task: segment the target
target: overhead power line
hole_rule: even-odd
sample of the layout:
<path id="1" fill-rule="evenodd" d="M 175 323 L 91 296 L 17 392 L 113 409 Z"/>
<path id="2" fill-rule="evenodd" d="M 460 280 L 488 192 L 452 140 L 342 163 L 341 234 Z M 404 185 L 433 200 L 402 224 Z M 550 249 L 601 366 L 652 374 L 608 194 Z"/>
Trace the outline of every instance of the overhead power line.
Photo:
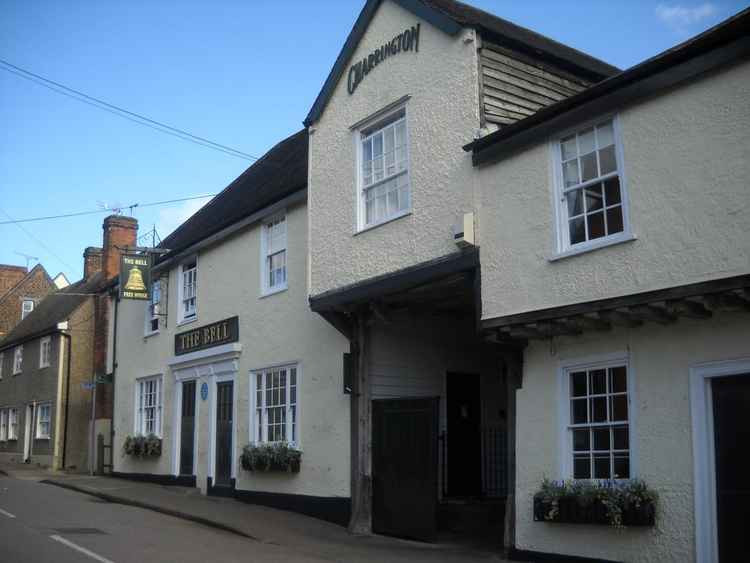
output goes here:
<path id="1" fill-rule="evenodd" d="M 33 240 L 48 252 L 52 256 L 57 259 L 60 263 L 64 265 L 71 270 L 74 269 L 51 248 L 45 243 L 33 234 L 22 225 L 15 221 L 4 209 L 0 208 L 0 212 L 11 220 L 4 223 L 13 223 L 29 237 Z"/>
<path id="2" fill-rule="evenodd" d="M 112 209 L 97 209 L 56 215 L 27 218 L 15 220 L 4 212 L 9 219 L 5 221 L 0 221 L 0 225 L 13 224 L 17 224 L 26 223 L 65 218 L 94 214 L 112 212 Z M 202 195 L 155 202 L 143 203 L 136 203 L 120 207 L 119 209 L 131 209 L 169 204 L 212 197 L 217 194 L 206 194 Z"/>
<path id="3" fill-rule="evenodd" d="M 1 69 L 47 88 L 51 90 L 102 110 L 112 113 L 128 120 L 193 143 L 237 157 L 249 160 L 257 160 L 260 158 L 247 153 L 193 134 L 182 129 L 168 125 L 135 112 L 133 112 L 82 92 L 22 68 L 0 58 Z"/>

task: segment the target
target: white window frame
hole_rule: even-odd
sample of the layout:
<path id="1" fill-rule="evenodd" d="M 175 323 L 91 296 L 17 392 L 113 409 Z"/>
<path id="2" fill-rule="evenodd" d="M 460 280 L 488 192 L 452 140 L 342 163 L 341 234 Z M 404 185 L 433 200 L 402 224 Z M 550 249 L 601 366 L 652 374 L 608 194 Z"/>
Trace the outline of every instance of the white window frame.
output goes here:
<path id="1" fill-rule="evenodd" d="M 21 320 L 25 319 L 35 308 L 35 303 L 33 299 L 23 299 L 22 301 L 21 316 Z M 30 304 L 30 307 L 27 311 L 27 304 Z"/>
<path id="2" fill-rule="evenodd" d="M 51 403 L 42 403 L 37 405 L 35 410 L 37 419 L 36 426 L 35 439 L 49 439 L 51 434 Z M 42 424 L 47 423 L 47 429 L 45 434 L 42 429 Z M 46 409 L 47 414 L 46 419 L 41 416 Z"/>
<path id="3" fill-rule="evenodd" d="M 18 440 L 18 407 L 8 407 L 8 436 L 7 440 Z"/>
<path id="4" fill-rule="evenodd" d="M 145 312 L 144 335 L 148 336 L 159 333 L 159 323 L 160 315 L 165 296 L 163 290 L 164 284 L 161 278 L 152 280 L 151 293 L 150 299 L 145 303 Z M 152 328 L 156 320 L 156 329 Z M 159 299 L 155 301 L 157 294 Z"/>
<path id="5" fill-rule="evenodd" d="M 8 440 L 9 422 L 9 408 L 2 408 L 0 411 L 0 442 L 4 442 Z"/>
<path id="6" fill-rule="evenodd" d="M 555 215 L 555 230 L 556 250 L 549 260 L 554 260 L 635 239 L 631 226 L 629 202 L 620 120 L 618 115 L 605 115 L 599 118 L 590 120 L 567 130 L 553 138 L 549 144 L 552 166 L 552 173 L 553 195 Z M 579 189 L 583 186 L 592 185 L 614 176 L 619 177 L 621 205 L 623 224 L 623 231 L 610 235 L 577 243 L 571 245 L 568 221 L 568 211 L 565 193 L 566 189 L 563 176 L 561 140 L 566 137 L 579 133 L 583 130 L 608 121 L 612 121 L 615 152 L 617 167 L 616 171 L 581 184 L 575 189 Z"/>
<path id="7" fill-rule="evenodd" d="M 266 218 L 262 224 L 261 233 L 260 256 L 260 268 L 261 276 L 260 285 L 262 297 L 285 291 L 288 287 L 289 261 L 288 226 L 288 216 L 284 210 Z M 270 258 L 282 252 L 284 253 L 284 281 L 270 286 Z M 269 247 L 270 238 L 269 234 L 274 224 L 278 223 L 282 218 L 284 223 L 283 246 L 283 250 L 279 248 L 271 249 Z M 271 255 L 271 250 L 276 250 Z"/>
<path id="8" fill-rule="evenodd" d="M 637 405 L 635 390 L 635 375 L 628 352 L 616 352 L 616 353 L 584 358 L 569 359 L 561 361 L 558 366 L 558 430 L 560 479 L 573 480 L 573 457 L 570 384 L 570 376 L 572 372 L 623 366 L 626 368 L 626 387 L 628 399 L 628 417 L 629 475 L 627 479 L 615 479 L 625 481 L 638 477 L 637 435 L 636 430 L 635 404 Z M 619 424 L 607 422 L 601 425 L 610 426 Z M 592 478 L 583 480 L 597 481 L 602 479 Z"/>
<path id="9" fill-rule="evenodd" d="M 355 234 L 374 228 L 411 214 L 413 207 L 413 190 L 411 172 L 409 122 L 407 104 L 403 103 L 384 111 L 378 112 L 370 118 L 358 124 L 354 130 L 354 137 L 356 160 L 356 180 L 355 191 L 356 213 L 356 229 Z M 363 163 L 363 145 L 365 141 L 381 130 L 402 120 L 405 125 L 405 170 L 393 174 L 375 182 L 368 186 L 364 186 Z M 405 174 L 408 197 L 408 205 L 403 209 L 371 223 L 366 223 L 366 203 L 365 190 L 373 189 L 377 186 Z"/>
<path id="10" fill-rule="evenodd" d="M 196 256 L 183 262 L 178 269 L 178 324 L 186 324 L 194 321 L 198 318 L 197 311 L 197 301 L 198 281 L 197 277 L 198 269 L 198 260 Z M 185 296 L 185 289 L 184 276 L 189 270 L 194 270 L 195 274 L 193 279 L 194 295 L 195 302 L 193 308 L 193 313 L 186 315 L 184 306 Z M 187 268 L 190 264 L 195 264 L 194 268 Z"/>
<path id="11" fill-rule="evenodd" d="M 17 375 L 22 373 L 23 369 L 23 345 L 19 345 L 14 348 L 13 363 L 13 375 Z"/>
<path id="12" fill-rule="evenodd" d="M 249 379 L 249 441 L 256 444 L 261 443 L 276 443 L 280 441 L 268 442 L 268 430 L 266 398 L 266 387 L 265 376 L 262 380 L 262 390 L 263 406 L 259 408 L 257 398 L 257 385 L 258 377 L 273 371 L 286 370 L 285 412 L 286 442 L 295 447 L 300 448 L 300 431 L 301 427 L 300 420 L 300 392 L 302 373 L 300 362 L 289 362 L 270 366 L 250 371 Z M 290 390 L 291 386 L 290 369 L 296 369 L 296 398 L 293 404 L 295 408 L 294 423 L 292 417 Z M 262 418 L 259 441 L 258 414 L 258 408 L 262 409 L 261 416 Z M 293 429 L 294 439 L 289 439 Z"/>
<path id="13" fill-rule="evenodd" d="M 44 368 L 50 366 L 51 351 L 51 338 L 52 337 L 48 336 L 40 339 L 39 354 L 39 368 Z"/>
<path id="14" fill-rule="evenodd" d="M 163 415 L 163 375 L 155 375 L 136 379 L 134 392 L 135 396 L 134 423 L 134 434 L 146 436 L 152 433 L 161 439 L 162 435 Z M 154 405 L 144 405 L 144 394 L 147 390 L 147 385 L 153 381 L 156 389 L 151 393 L 155 394 Z M 153 420 L 154 428 L 153 432 L 149 432 L 147 428 L 148 422 L 146 409 L 154 408 Z"/>

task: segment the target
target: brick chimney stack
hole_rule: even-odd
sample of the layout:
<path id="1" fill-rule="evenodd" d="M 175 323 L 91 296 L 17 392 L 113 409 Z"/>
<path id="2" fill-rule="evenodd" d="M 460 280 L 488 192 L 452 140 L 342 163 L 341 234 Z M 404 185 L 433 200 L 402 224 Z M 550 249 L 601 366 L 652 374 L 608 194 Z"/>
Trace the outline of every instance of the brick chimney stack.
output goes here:
<path id="1" fill-rule="evenodd" d="M 106 217 L 103 224 L 103 244 L 102 267 L 106 281 L 118 275 L 120 267 L 120 257 L 126 247 L 134 248 L 137 243 L 137 235 L 138 223 L 136 218 L 116 215 Z"/>
<path id="2" fill-rule="evenodd" d="M 87 247 L 84 251 L 83 255 L 84 261 L 84 279 L 88 280 L 97 273 L 102 270 L 102 263 L 103 249 L 96 247 Z"/>

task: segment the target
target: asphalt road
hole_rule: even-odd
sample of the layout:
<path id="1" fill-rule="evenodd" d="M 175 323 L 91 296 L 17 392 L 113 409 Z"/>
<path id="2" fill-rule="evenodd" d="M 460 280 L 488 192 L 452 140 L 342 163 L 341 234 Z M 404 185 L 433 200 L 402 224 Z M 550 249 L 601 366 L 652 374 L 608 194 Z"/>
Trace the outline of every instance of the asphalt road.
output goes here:
<path id="1" fill-rule="evenodd" d="M 234 534 L 147 510 L 106 502 L 97 498 L 33 481 L 19 480 L 0 476 L 0 562 L 5 563 L 75 563 L 180 562 L 254 562 L 321 561 L 281 546 L 257 541 Z"/>

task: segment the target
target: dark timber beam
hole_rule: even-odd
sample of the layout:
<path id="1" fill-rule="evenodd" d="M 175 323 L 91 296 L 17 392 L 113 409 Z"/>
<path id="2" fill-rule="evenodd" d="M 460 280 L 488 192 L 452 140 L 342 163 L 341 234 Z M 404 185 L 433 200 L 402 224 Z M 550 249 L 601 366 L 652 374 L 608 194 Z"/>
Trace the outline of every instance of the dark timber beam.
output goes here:
<path id="1" fill-rule="evenodd" d="M 706 304 L 710 309 L 718 311 L 731 311 L 750 310 L 750 301 L 746 300 L 740 293 L 730 292 L 725 293 L 713 294 L 704 296 L 704 300 Z"/>
<path id="2" fill-rule="evenodd" d="M 626 311 L 610 310 L 612 311 L 600 311 L 596 313 L 598 318 L 613 325 L 622 326 L 630 328 L 638 327 L 643 325 L 643 321 L 634 317 Z"/>
<path id="3" fill-rule="evenodd" d="M 667 311 L 672 315 L 698 319 L 706 319 L 711 317 L 712 313 L 701 304 L 695 301 L 685 300 L 679 300 L 675 301 L 668 301 L 666 305 Z"/>
<path id="4" fill-rule="evenodd" d="M 676 317 L 668 312 L 665 308 L 654 305 L 639 305 L 637 306 L 629 307 L 628 312 L 635 317 L 642 320 L 655 322 L 662 325 L 670 324 L 676 321 Z"/>

